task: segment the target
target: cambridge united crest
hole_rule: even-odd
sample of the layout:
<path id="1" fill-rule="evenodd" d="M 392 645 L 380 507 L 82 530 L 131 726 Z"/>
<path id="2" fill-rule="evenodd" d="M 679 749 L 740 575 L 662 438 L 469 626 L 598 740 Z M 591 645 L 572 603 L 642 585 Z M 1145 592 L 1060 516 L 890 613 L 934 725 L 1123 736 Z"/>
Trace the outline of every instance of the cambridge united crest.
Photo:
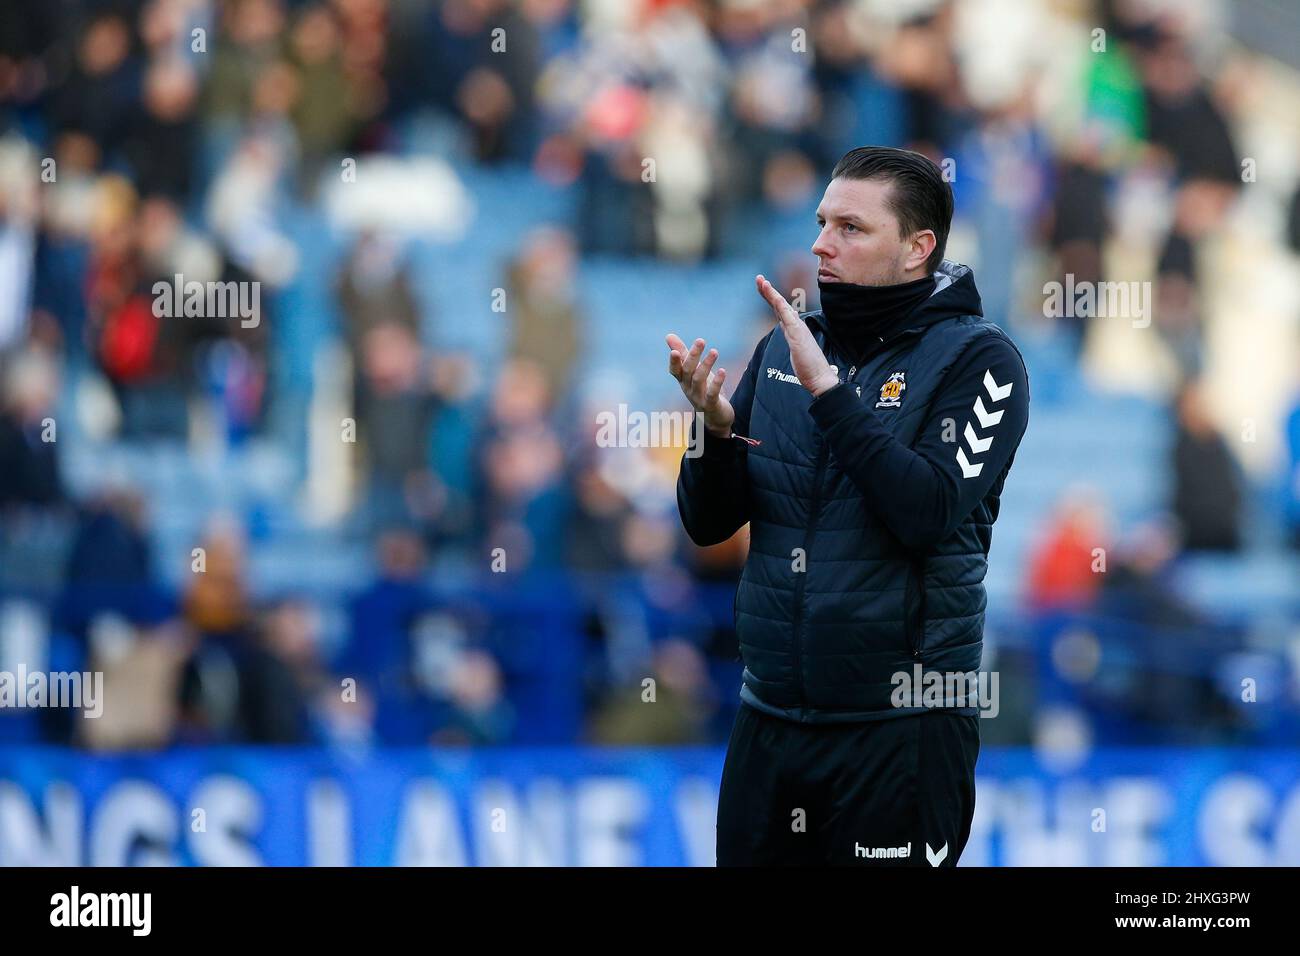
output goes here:
<path id="1" fill-rule="evenodd" d="M 900 406 L 902 395 L 906 387 L 904 371 L 894 371 L 880 388 L 879 399 L 875 404 L 875 408 L 895 408 Z"/>

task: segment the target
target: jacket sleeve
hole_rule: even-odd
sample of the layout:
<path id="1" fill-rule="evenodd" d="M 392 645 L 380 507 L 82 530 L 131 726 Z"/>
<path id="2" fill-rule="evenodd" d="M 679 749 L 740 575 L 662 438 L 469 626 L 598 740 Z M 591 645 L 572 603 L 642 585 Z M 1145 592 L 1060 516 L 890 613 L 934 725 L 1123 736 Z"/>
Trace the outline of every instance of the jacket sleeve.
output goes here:
<path id="1" fill-rule="evenodd" d="M 949 370 L 911 448 L 893 436 L 867 401 L 841 382 L 812 402 L 810 411 L 836 459 L 880 519 L 910 552 L 925 552 L 954 532 L 985 496 L 1005 478 L 1028 423 L 1029 394 L 1027 372 L 1016 348 L 999 335 L 982 336 L 966 349 Z"/>
<path id="2" fill-rule="evenodd" d="M 683 456 L 677 486 L 677 501 L 683 524 L 690 539 L 701 547 L 724 542 L 749 521 L 749 505 L 746 442 L 736 436 L 747 436 L 759 365 L 773 328 L 758 344 L 734 392 L 729 399 L 736 415 L 732 428 L 733 437 L 722 439 L 702 428 L 700 416 L 693 416 L 691 430 L 691 448 L 700 447 L 694 443 L 700 439 L 696 429 L 704 433 L 701 454 L 696 457 Z"/>

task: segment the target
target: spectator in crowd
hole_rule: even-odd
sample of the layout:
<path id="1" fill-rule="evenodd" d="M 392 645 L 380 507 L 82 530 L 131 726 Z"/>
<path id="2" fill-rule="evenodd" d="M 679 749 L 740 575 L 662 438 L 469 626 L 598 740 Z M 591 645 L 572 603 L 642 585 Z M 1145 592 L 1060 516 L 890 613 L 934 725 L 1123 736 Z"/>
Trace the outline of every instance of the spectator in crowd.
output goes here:
<path id="1" fill-rule="evenodd" d="M 511 158 L 524 158 L 533 147 L 534 113 L 533 105 L 539 70 L 537 33 L 532 17 L 506 0 L 451 0 L 439 5 L 433 17 L 431 42 L 434 55 L 425 59 L 429 85 L 434 101 L 461 118 L 467 130 L 473 155 L 479 162 L 492 163 Z"/>
<path id="2" fill-rule="evenodd" d="M 281 622 L 271 618 L 272 633 L 259 639 L 259 623 L 245 583 L 247 544 L 242 530 L 231 521 L 215 521 L 190 567 L 192 579 L 181 604 L 185 623 L 193 635 L 190 654 L 184 666 L 179 689 L 180 714 L 178 731 L 183 742 L 300 742 L 307 739 L 303 697 L 286 662 L 275 652 L 291 642 L 274 628 Z"/>
<path id="3" fill-rule="evenodd" d="M 1100 588 L 1103 574 L 1108 571 L 1105 560 L 1109 539 L 1103 503 L 1089 487 L 1067 490 L 1060 500 L 1030 558 L 1026 598 L 1030 608 L 1037 611 L 1086 608 L 1092 604 Z"/>
<path id="4" fill-rule="evenodd" d="M 95 616 L 110 610 L 134 622 L 155 621 L 172 613 L 174 602 L 164 597 L 154 578 L 151 531 L 144 500 L 134 489 L 108 486 L 81 503 L 63 570 L 62 592 L 54 613 L 55 623 L 84 641 Z"/>
<path id="5" fill-rule="evenodd" d="M 612 688 L 607 698 L 593 718 L 591 725 L 591 741 L 599 744 L 657 746 L 701 744 L 707 739 L 708 723 L 712 711 L 717 706 L 702 656 L 691 643 L 669 637 L 656 646 L 648 670 L 652 676 L 652 684 L 648 685 L 642 680 L 633 685 Z"/>
<path id="6" fill-rule="evenodd" d="M 552 399 L 544 373 L 534 361 L 516 359 L 502 365 L 479 446 L 481 450 L 478 465 L 480 472 L 477 527 L 483 530 L 482 555 L 503 561 L 517 572 L 538 568 L 551 569 L 559 567 L 564 555 L 564 529 L 568 526 L 570 502 L 563 484 L 562 441 L 551 421 Z"/>
<path id="7" fill-rule="evenodd" d="M 185 329 L 183 319 L 167 320 L 155 312 L 152 288 L 141 253 L 138 226 L 138 195 L 129 181 L 108 177 L 100 182 L 91 229 L 87 284 L 87 310 L 100 366 L 112 386 L 121 409 L 123 434 L 134 439 L 149 436 L 182 437 L 188 425 L 184 398 L 186 386 Z"/>
<path id="8" fill-rule="evenodd" d="M 401 520 L 416 519 L 434 522 L 445 506 L 446 492 L 430 468 L 434 426 L 439 409 L 460 395 L 465 379 L 465 366 L 456 356 L 429 356 L 410 327 L 399 321 L 388 320 L 374 323 L 361 334 L 359 345 L 360 368 L 355 387 L 357 438 L 364 455 L 369 520 L 372 530 Z"/>
<path id="9" fill-rule="evenodd" d="M 314 712 L 322 703 L 321 696 L 335 691 L 326 685 L 325 674 L 319 656 L 319 617 L 314 607 L 305 599 L 289 597 L 275 602 L 260 613 L 253 637 L 245 651 L 240 672 L 241 716 L 240 738 L 248 743 L 299 744 L 314 742 L 320 732 Z"/>
<path id="10" fill-rule="evenodd" d="M 75 55 L 69 75 L 54 78 L 58 84 L 50 106 L 50 118 L 55 128 L 62 132 L 75 131 L 85 135 L 94 145 L 100 163 L 109 159 L 132 127 L 136 108 L 134 97 L 138 86 L 140 65 L 132 55 L 133 42 L 131 24 L 119 13 L 110 9 L 93 14 L 75 42 Z"/>
<path id="11" fill-rule="evenodd" d="M 98 719 L 75 721 L 73 728 L 79 742 L 94 750 L 162 749 L 176 741 L 181 719 L 181 689 L 186 659 L 194 651 L 193 635 L 174 618 L 134 624 L 110 614 L 96 617 L 91 628 L 88 668 L 103 675 L 102 694 L 107 705 Z M 188 734 L 180 739 L 193 739 Z"/>
<path id="12" fill-rule="evenodd" d="M 1056 171 L 1056 186 L 1049 216 L 1048 243 L 1056 259 L 1056 280 L 1064 285 L 1068 275 L 1073 275 L 1075 288 L 1082 288 L 1081 283 L 1097 283 L 1103 278 L 1103 247 L 1111 229 L 1105 195 L 1106 184 L 1099 145 L 1081 137 L 1061 155 Z M 1069 332 L 1077 355 L 1082 347 L 1088 316 L 1071 307 L 1058 320 Z"/>
<path id="13" fill-rule="evenodd" d="M 382 324 L 395 324 L 417 337 L 421 331 L 421 315 L 401 243 L 394 236 L 367 231 L 358 236 L 343 265 L 338 288 L 338 296 L 344 319 L 346 340 L 353 354 L 359 354 L 363 340 L 370 330 Z"/>
<path id="14" fill-rule="evenodd" d="M 387 743 L 410 743 L 424 740 L 431 731 L 412 677 L 413 669 L 411 629 L 416 619 L 433 604 L 424 583 L 426 556 L 421 536 L 408 529 L 393 526 L 377 537 L 378 576 L 350 602 L 348 642 L 332 665 L 340 680 L 353 682 L 356 691 L 348 703 L 360 711 L 376 738 Z"/>
<path id="15" fill-rule="evenodd" d="M 4 368 L 4 403 L 0 415 L 0 509 L 18 506 L 44 508 L 62 504 L 66 499 L 56 452 L 57 422 L 52 416 L 59 389 L 59 376 L 54 358 L 42 349 L 30 349 L 10 356 Z"/>
<path id="16" fill-rule="evenodd" d="M 1188 380 L 1179 390 L 1176 401 L 1177 427 L 1171 462 L 1173 483 L 1172 510 L 1180 525 L 1182 549 L 1189 551 L 1217 551 L 1234 552 L 1240 549 L 1243 500 L 1242 478 L 1240 468 L 1226 442 L 1209 417 L 1200 383 Z"/>
<path id="17" fill-rule="evenodd" d="M 136 113 L 122 146 L 132 169 L 134 182 L 147 185 L 150 192 L 183 202 L 190 196 L 195 163 L 198 127 L 195 115 L 199 86 L 193 67 L 177 57 L 167 56 L 151 63 L 145 71 L 143 101 Z"/>
<path id="18" fill-rule="evenodd" d="M 528 236 L 517 258 L 509 266 L 506 287 L 506 312 L 510 325 L 510 356 L 534 362 L 543 375 L 550 395 L 562 398 L 568 392 L 579 355 L 579 344 L 584 330 L 582 318 L 575 300 L 575 252 L 572 238 L 567 232 L 552 228 L 543 228 Z"/>
<path id="19" fill-rule="evenodd" d="M 1141 524 L 1118 543 L 1103 579 L 1103 586 L 1095 606 L 1098 612 L 1137 622 L 1148 629 L 1191 630 L 1204 622 L 1204 615 L 1180 595 L 1172 580 L 1180 545 L 1178 529 L 1167 521 L 1155 519 Z"/>
<path id="20" fill-rule="evenodd" d="M 1124 652 L 1129 664 L 1117 678 L 1127 678 L 1130 690 L 1119 704 L 1129 716 L 1147 726 L 1162 727 L 1173 740 L 1211 744 L 1222 741 L 1224 729 L 1234 724 L 1232 709 L 1216 686 L 1216 675 L 1208 663 L 1239 648 L 1239 638 L 1232 627 L 1215 626 L 1203 610 L 1181 596 L 1171 577 L 1178 552 L 1178 531 L 1161 520 L 1141 524 L 1119 546 L 1105 577 L 1097 611 L 1105 618 L 1129 622 Z"/>
<path id="21" fill-rule="evenodd" d="M 419 535 L 408 529 L 392 528 L 379 535 L 379 577 L 351 603 L 349 642 L 332 666 L 335 674 L 356 691 L 341 709 L 356 709 L 376 740 L 386 744 L 409 745 L 433 742 L 480 743 L 500 741 L 510 732 L 512 718 L 499 665 L 486 650 L 472 645 L 466 626 L 451 609 L 439 606 L 424 580 L 426 555 Z"/>

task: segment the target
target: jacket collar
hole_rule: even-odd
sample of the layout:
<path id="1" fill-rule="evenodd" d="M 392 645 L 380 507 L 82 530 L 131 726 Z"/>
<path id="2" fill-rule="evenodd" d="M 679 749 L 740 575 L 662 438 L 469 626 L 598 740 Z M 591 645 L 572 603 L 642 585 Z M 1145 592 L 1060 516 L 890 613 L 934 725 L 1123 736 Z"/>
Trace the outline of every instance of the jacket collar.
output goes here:
<path id="1" fill-rule="evenodd" d="M 980 297 L 975 286 L 973 272 L 969 266 L 950 260 L 943 260 L 935 272 L 936 288 L 929 298 L 913 311 L 879 332 L 879 344 L 886 343 L 904 332 L 919 331 L 945 319 L 961 315 L 983 315 Z M 825 334 L 828 330 L 827 322 L 820 309 L 803 315 L 809 325 Z"/>

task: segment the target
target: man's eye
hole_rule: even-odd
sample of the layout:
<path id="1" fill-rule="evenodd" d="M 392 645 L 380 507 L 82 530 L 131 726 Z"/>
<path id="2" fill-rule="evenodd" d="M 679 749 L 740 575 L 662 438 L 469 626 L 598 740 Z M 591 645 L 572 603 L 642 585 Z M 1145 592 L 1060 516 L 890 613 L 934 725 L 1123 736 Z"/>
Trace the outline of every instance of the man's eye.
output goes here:
<path id="1" fill-rule="evenodd" d="M 846 223 L 844 227 L 846 231 L 856 231 L 856 226 L 851 223 Z"/>

